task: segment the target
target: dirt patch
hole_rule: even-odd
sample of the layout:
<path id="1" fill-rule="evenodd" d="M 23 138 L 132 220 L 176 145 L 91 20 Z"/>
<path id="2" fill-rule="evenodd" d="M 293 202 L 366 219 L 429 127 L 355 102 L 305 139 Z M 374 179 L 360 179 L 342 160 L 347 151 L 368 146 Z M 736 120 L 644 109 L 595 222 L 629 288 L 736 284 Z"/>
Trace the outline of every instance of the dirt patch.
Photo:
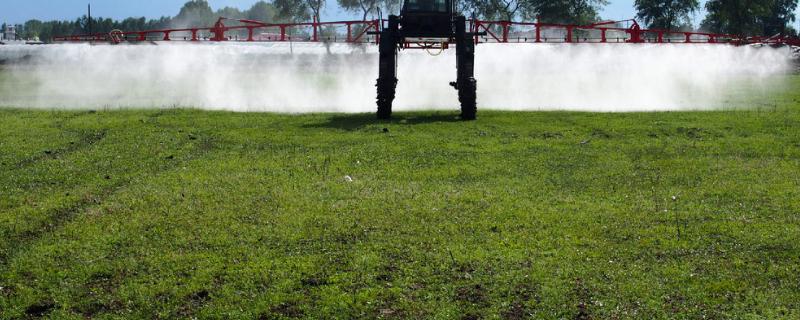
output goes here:
<path id="1" fill-rule="evenodd" d="M 186 302 L 178 309 L 177 314 L 181 318 L 191 318 L 197 310 L 201 308 L 211 300 L 211 296 L 208 290 L 203 289 L 193 293 L 185 297 L 184 299 Z"/>
<path id="2" fill-rule="evenodd" d="M 690 139 L 701 140 L 712 137 L 720 137 L 720 135 L 703 128 L 691 127 L 680 127 L 676 129 L 678 133 Z"/>
<path id="3" fill-rule="evenodd" d="M 209 291 L 205 290 L 201 290 L 197 292 L 196 292 L 189 296 L 189 300 L 193 303 L 199 305 L 205 304 L 209 299 L 210 301 L 210 295 Z"/>
<path id="4" fill-rule="evenodd" d="M 538 286 L 527 284 L 523 284 L 515 287 L 510 297 L 511 299 L 511 306 L 501 314 L 503 319 L 527 319 L 531 317 L 533 312 L 527 305 L 531 301 L 536 304 L 540 304 L 541 300 Z"/>
<path id="5" fill-rule="evenodd" d="M 329 284 L 327 280 L 321 277 L 309 277 L 301 280 L 301 284 L 305 287 L 317 287 Z"/>
<path id="6" fill-rule="evenodd" d="M 462 320 L 477 320 L 481 319 L 481 316 L 476 314 L 471 313 L 467 313 L 460 318 Z"/>
<path id="7" fill-rule="evenodd" d="M 593 129 L 591 133 L 591 137 L 593 138 L 606 139 L 611 138 L 611 134 L 601 129 Z"/>
<path id="8" fill-rule="evenodd" d="M 58 306 L 52 301 L 41 301 L 26 308 L 25 313 L 28 317 L 38 318 L 42 317 L 48 314 Z"/>
<path id="9" fill-rule="evenodd" d="M 100 314 L 112 312 L 112 313 L 123 309 L 124 307 L 121 301 L 113 300 L 109 302 L 93 302 L 84 306 L 73 310 L 83 315 L 87 318 L 93 318 Z"/>
<path id="10" fill-rule="evenodd" d="M 262 320 L 271 319 L 275 318 L 271 315 L 277 315 L 286 317 L 291 318 L 300 318 L 304 316 L 304 313 L 297 304 L 296 302 L 284 302 L 270 309 L 270 314 L 263 314 L 258 318 Z"/>
<path id="11" fill-rule="evenodd" d="M 382 274 L 378 274 L 375 279 L 380 282 L 389 282 L 393 281 L 393 276 L 389 273 L 380 273 Z"/>
<path id="12" fill-rule="evenodd" d="M 589 289 L 581 278 L 577 278 L 575 282 L 575 286 L 573 292 L 576 296 L 578 301 L 577 306 L 577 312 L 574 318 L 576 320 L 588 320 L 593 319 L 589 308 L 592 300 L 591 293 Z"/>
<path id="13" fill-rule="evenodd" d="M 456 290 L 456 300 L 469 303 L 476 305 L 487 305 L 488 299 L 485 290 L 480 284 L 472 285 L 471 286 L 461 287 Z"/>
<path id="14" fill-rule="evenodd" d="M 560 132 L 545 132 L 539 135 L 543 139 L 561 139 L 565 136 Z"/>
<path id="15" fill-rule="evenodd" d="M 92 146 L 98 143 L 107 136 L 108 131 L 106 128 L 98 131 L 90 131 L 82 134 L 81 139 L 77 142 L 71 142 L 66 146 L 56 149 L 48 149 L 42 150 L 42 152 L 29 158 L 23 160 L 15 164 L 16 169 L 28 166 L 44 160 L 54 159 L 64 155 L 72 153 Z"/>

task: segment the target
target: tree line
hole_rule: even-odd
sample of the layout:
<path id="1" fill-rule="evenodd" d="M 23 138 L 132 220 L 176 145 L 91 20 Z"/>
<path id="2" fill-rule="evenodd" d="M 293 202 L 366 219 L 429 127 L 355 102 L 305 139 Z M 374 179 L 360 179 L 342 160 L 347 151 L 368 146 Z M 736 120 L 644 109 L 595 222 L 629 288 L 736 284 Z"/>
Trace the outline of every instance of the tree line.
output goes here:
<path id="1" fill-rule="evenodd" d="M 693 30 L 753 36 L 769 36 L 777 34 L 797 35 L 797 31 L 792 26 L 799 0 L 710 0 L 705 3 L 706 15 L 699 26 L 692 26 L 692 17 L 700 11 L 700 0 L 635 0 L 636 18 L 650 29 Z M 115 29 L 134 31 L 195 26 L 211 26 L 218 16 L 272 22 L 309 21 L 313 19 L 321 22 L 321 15 L 327 0 L 284 0 L 258 1 L 246 10 L 231 7 L 227 7 L 214 11 L 205 0 L 191 0 L 186 3 L 175 17 L 162 17 L 158 19 L 130 18 L 119 20 L 83 16 L 73 21 L 47 21 L 31 20 L 16 26 L 18 34 L 23 38 L 39 38 L 46 42 L 56 35 L 84 34 L 89 32 L 104 33 Z M 568 24 L 589 24 L 600 20 L 599 12 L 609 1 L 603 0 L 461 0 L 458 7 L 464 14 L 488 20 L 534 20 L 538 18 L 541 22 Z M 346 11 L 367 19 L 399 12 L 403 0 L 335 0 L 337 5 Z"/>

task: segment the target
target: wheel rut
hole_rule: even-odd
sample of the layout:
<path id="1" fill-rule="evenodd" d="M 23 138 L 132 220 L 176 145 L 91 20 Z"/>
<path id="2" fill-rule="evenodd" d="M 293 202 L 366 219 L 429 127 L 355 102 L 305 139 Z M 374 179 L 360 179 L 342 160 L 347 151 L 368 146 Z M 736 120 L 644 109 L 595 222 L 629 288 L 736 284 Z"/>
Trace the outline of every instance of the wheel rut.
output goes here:
<path id="1" fill-rule="evenodd" d="M 186 155 L 182 160 L 165 162 L 152 170 L 148 170 L 128 179 L 118 181 L 95 192 L 71 204 L 50 210 L 45 214 L 49 218 L 38 226 L 18 233 L 4 236 L 6 245 L 0 245 L 0 271 L 5 271 L 8 267 L 11 260 L 40 239 L 57 231 L 90 208 L 101 204 L 119 192 L 130 186 L 133 181 L 146 181 L 148 177 L 153 177 L 182 167 L 187 163 L 203 157 L 213 152 L 216 147 L 210 136 L 199 135 L 196 139 L 186 143 L 194 145 L 193 150 Z"/>

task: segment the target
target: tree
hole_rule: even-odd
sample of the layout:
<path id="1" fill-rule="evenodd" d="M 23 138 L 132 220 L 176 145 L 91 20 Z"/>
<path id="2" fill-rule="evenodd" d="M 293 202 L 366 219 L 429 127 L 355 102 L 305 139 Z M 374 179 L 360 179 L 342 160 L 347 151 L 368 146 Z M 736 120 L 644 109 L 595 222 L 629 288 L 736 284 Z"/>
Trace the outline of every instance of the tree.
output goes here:
<path id="1" fill-rule="evenodd" d="M 279 19 L 286 21 L 307 21 L 310 17 L 309 12 L 309 8 L 305 0 L 274 0 L 273 4 L 276 8 Z"/>
<path id="2" fill-rule="evenodd" d="M 149 20 L 144 29 L 162 29 L 172 25 L 172 18 L 170 17 L 162 17 L 157 20 Z"/>
<path id="3" fill-rule="evenodd" d="M 795 21 L 795 15 L 794 13 L 798 5 L 798 0 L 774 0 L 768 15 L 762 18 L 763 34 L 767 36 L 778 34 L 790 34 L 795 30 L 789 25 Z"/>
<path id="4" fill-rule="evenodd" d="M 609 2 L 605 0 L 522 0 L 521 7 L 523 17 L 527 19 L 534 19 L 539 18 L 542 22 L 549 23 L 557 23 L 583 25 L 592 23 L 599 20 L 598 10 Z"/>
<path id="5" fill-rule="evenodd" d="M 694 12 L 699 8 L 699 0 L 635 0 L 635 6 L 637 13 L 637 18 L 644 22 L 650 29 L 662 29 L 671 30 L 682 27 L 691 25 L 691 21 L 690 14 Z"/>
<path id="6" fill-rule="evenodd" d="M 246 16 L 242 11 L 237 8 L 229 7 L 224 7 L 216 12 L 216 16 L 234 19 L 245 18 Z"/>
<path id="7" fill-rule="evenodd" d="M 24 32 L 20 35 L 24 38 L 31 39 L 39 38 L 44 25 L 42 21 L 36 19 L 27 21 L 24 25 Z"/>
<path id="8" fill-rule="evenodd" d="M 318 23 L 321 19 L 321 11 L 322 9 L 325 5 L 325 0 L 305 0 L 305 2 L 310 10 L 312 15 Z"/>
<path id="9" fill-rule="evenodd" d="M 380 0 L 380 6 L 379 4 L 380 13 L 381 13 L 385 16 L 398 13 L 400 11 L 402 4 L 402 0 Z"/>
<path id="10" fill-rule="evenodd" d="M 308 20 L 313 17 L 316 21 L 320 21 L 321 17 L 321 12 L 325 5 L 325 0 L 274 0 L 273 4 L 276 8 L 280 17 L 286 19 L 297 21 Z"/>
<path id="11" fill-rule="evenodd" d="M 376 14 L 379 7 L 380 0 L 337 0 L 339 6 L 346 10 L 345 11 L 362 13 L 362 20 L 366 20 L 370 13 Z"/>
<path id="12" fill-rule="evenodd" d="M 128 31 L 135 31 L 142 30 L 145 26 L 147 22 L 145 18 L 141 17 L 142 18 L 126 18 L 121 22 L 117 23 L 118 29 Z"/>
<path id="13" fill-rule="evenodd" d="M 274 22 L 276 15 L 276 9 L 273 5 L 268 3 L 264 1 L 258 1 L 248 10 L 245 13 L 247 19 L 266 22 Z"/>
<path id="14" fill-rule="evenodd" d="M 362 20 L 367 20 L 368 17 L 377 15 L 379 12 L 386 15 L 398 13 L 401 5 L 401 0 L 337 0 L 338 5 L 346 11 L 350 12 L 359 13 L 362 15 Z"/>
<path id="15" fill-rule="evenodd" d="M 213 11 L 206 0 L 192 0 L 184 4 L 179 13 L 173 20 L 173 26 L 180 27 L 186 27 L 207 26 L 212 24 L 216 19 L 215 15 Z"/>
<path id="16" fill-rule="evenodd" d="M 748 36 L 764 35 L 769 36 L 779 33 L 785 33 L 791 30 L 789 24 L 795 20 L 794 10 L 798 7 L 798 0 L 766 0 L 762 1 L 740 0 L 711 0 L 706 3 L 707 16 L 702 23 L 702 28 L 713 32 L 733 34 Z"/>
<path id="17" fill-rule="evenodd" d="M 729 0 L 711 0 L 706 3 L 706 9 L 708 13 L 702 24 L 702 29 L 717 33 L 725 33 L 750 36 L 761 34 L 762 29 L 759 22 L 759 18 L 767 15 L 771 6 L 767 3 L 772 1 Z"/>
<path id="18" fill-rule="evenodd" d="M 484 19 L 493 20 L 503 20 L 510 21 L 515 19 L 523 8 L 522 0 L 475 0 L 473 1 L 466 1 L 462 9 L 467 14 L 475 13 L 473 14 Z"/>

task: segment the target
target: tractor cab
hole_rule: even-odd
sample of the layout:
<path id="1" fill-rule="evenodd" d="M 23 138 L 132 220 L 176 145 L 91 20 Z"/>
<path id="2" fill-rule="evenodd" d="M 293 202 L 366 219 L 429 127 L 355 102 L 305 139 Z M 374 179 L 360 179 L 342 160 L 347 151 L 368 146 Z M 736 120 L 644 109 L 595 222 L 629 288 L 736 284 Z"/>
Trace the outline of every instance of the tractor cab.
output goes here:
<path id="1" fill-rule="evenodd" d="M 457 0 L 405 0 L 402 8 L 400 25 L 402 29 L 402 35 L 409 41 L 419 41 L 423 42 L 432 41 L 439 41 L 444 38 L 448 39 L 452 37 L 454 33 L 453 26 L 453 18 L 455 15 L 455 4 Z"/>

